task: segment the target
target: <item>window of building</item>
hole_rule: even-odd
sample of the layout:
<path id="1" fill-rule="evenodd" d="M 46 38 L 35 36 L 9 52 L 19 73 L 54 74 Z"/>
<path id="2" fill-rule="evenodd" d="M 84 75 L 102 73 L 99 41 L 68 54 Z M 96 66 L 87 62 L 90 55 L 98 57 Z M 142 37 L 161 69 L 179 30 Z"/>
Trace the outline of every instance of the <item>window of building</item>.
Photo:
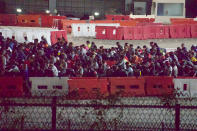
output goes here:
<path id="1" fill-rule="evenodd" d="M 133 15 L 151 15 L 152 7 L 152 0 L 133 0 L 131 8 L 132 8 L 132 11 Z"/>
<path id="2" fill-rule="evenodd" d="M 134 15 L 146 15 L 146 6 L 147 6 L 146 2 L 134 2 Z"/>
<path id="3" fill-rule="evenodd" d="M 183 16 L 183 5 L 185 4 L 181 3 L 158 3 L 157 14 L 159 16 Z"/>

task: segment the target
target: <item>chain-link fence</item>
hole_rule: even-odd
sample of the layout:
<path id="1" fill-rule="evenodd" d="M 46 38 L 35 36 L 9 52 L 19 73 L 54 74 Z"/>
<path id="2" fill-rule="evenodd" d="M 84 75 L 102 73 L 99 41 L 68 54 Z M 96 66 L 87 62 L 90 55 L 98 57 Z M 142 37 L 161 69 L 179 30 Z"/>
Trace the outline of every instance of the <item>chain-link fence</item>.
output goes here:
<path id="1" fill-rule="evenodd" d="M 26 97 L 22 98 L 0 98 L 0 130 L 131 130 L 166 131 L 170 130 L 179 131 L 197 130 L 197 106 L 193 103 L 197 103 L 197 99 L 190 99 L 164 100 L 164 98 L 156 97 L 144 97 L 122 98 L 113 98 L 97 100 L 69 100 L 65 98 L 61 97 L 52 97 L 48 98 L 44 97 Z"/>

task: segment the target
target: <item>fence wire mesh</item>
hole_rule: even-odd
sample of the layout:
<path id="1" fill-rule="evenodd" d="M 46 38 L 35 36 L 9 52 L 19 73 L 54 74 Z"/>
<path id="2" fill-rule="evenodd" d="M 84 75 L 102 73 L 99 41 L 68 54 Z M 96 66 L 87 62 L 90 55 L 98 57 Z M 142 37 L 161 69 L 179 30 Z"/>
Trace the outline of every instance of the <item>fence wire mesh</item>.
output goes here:
<path id="1" fill-rule="evenodd" d="M 168 129 L 175 129 L 174 122 L 175 122 L 174 115 L 175 111 L 173 109 L 161 108 L 136 108 L 128 107 L 124 108 L 120 107 L 113 108 L 104 108 L 106 109 L 100 108 L 96 109 L 93 107 L 73 107 L 66 108 L 64 107 L 60 107 L 58 108 L 57 119 L 57 129 L 61 129 L 80 130 L 78 129 L 87 130 L 133 130 L 150 129 L 154 130 L 159 129 L 157 130 Z M 68 117 L 63 117 L 66 116 Z"/>
<path id="2" fill-rule="evenodd" d="M 195 130 L 193 129 L 197 130 L 197 108 L 193 109 L 181 109 L 180 112 L 180 121 L 181 119 L 180 124 L 180 129 L 185 130 Z"/>
<path id="3" fill-rule="evenodd" d="M 197 99 L 187 99 L 165 100 L 165 98 L 155 97 L 144 97 L 122 98 L 114 98 L 98 100 L 93 99 L 91 100 L 71 100 L 64 97 L 23 97 L 19 98 L 0 98 L 0 130 L 133 130 L 140 131 L 138 130 L 155 131 L 176 131 L 181 130 L 185 131 L 192 130 L 197 130 Z"/>
<path id="4" fill-rule="evenodd" d="M 32 130 L 32 129 L 36 130 L 40 130 L 51 129 L 52 125 L 51 127 L 52 122 L 51 119 L 52 112 L 51 114 L 51 109 L 50 107 L 40 106 L 30 106 L 26 105 L 28 106 L 10 106 L 12 107 L 5 106 L 1 106 L 0 110 L 1 112 L 0 117 L 0 129 L 3 130 Z"/>

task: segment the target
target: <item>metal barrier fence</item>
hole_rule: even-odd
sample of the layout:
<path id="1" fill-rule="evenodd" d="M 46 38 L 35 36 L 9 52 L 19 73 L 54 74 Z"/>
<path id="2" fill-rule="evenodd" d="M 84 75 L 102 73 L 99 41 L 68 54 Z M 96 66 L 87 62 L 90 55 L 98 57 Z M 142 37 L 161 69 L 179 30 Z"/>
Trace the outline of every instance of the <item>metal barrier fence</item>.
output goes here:
<path id="1" fill-rule="evenodd" d="M 51 98 L 46 98 L 31 97 L 27 98 L 0 98 L 0 130 L 68 130 L 74 130 L 72 131 L 80 130 L 134 130 L 138 131 L 144 130 L 149 131 L 188 131 L 197 130 L 197 106 L 192 105 L 192 103 L 196 103 L 197 101 L 196 99 L 192 100 L 187 100 L 183 99 L 178 102 L 172 104 L 168 104 L 162 103 L 162 98 L 141 98 L 143 97 L 125 99 L 121 98 L 121 100 L 116 98 L 105 100 L 67 100 L 63 98 L 59 98 L 55 97 Z"/>

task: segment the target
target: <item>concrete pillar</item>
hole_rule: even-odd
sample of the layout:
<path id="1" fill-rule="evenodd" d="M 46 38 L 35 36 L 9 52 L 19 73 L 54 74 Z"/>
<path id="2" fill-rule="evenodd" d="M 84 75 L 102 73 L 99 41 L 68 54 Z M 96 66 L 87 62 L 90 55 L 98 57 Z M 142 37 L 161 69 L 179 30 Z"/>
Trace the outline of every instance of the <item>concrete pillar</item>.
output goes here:
<path id="1" fill-rule="evenodd" d="M 134 0 L 125 0 L 125 12 L 126 14 L 130 14 L 131 13 L 132 1 Z"/>
<path id="2" fill-rule="evenodd" d="M 56 14 L 57 12 L 57 11 L 56 8 L 57 10 L 56 5 L 56 0 L 49 0 L 49 9 L 51 14 Z"/>

